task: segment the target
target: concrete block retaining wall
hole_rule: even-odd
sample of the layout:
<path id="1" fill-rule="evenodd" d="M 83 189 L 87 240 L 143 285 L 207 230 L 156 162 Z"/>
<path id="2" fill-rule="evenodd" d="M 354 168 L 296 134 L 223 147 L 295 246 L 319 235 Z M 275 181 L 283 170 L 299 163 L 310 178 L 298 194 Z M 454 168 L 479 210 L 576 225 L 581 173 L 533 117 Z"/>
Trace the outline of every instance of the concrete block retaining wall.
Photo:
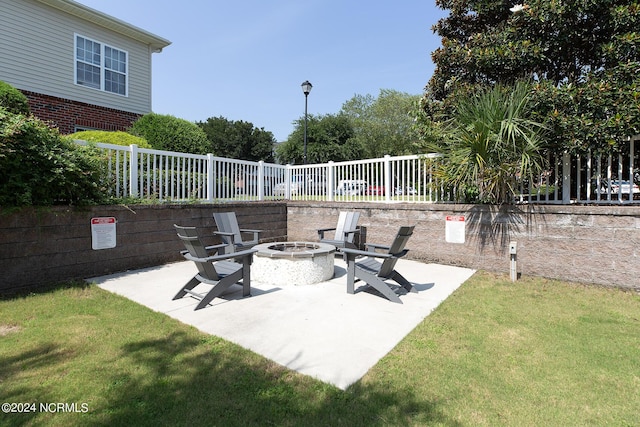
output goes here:
<path id="1" fill-rule="evenodd" d="M 265 230 L 260 236 L 263 241 L 286 240 L 286 205 L 282 203 L 259 203 L 211 205 L 165 205 L 103 206 L 83 208 L 59 207 L 32 209 L 0 213 L 0 293 L 124 271 L 158 265 L 183 259 L 178 251 L 184 249 L 173 228 L 174 223 L 202 228 L 203 242 L 208 245 L 220 242 L 211 234 L 216 228 L 212 213 L 218 211 L 235 211 L 241 228 Z M 116 248 L 92 250 L 91 221 L 93 217 L 115 217 L 117 221 L 116 228 Z"/>
<path id="2" fill-rule="evenodd" d="M 526 206 L 503 208 L 470 205 L 376 204 L 326 204 L 290 202 L 288 206 L 288 240 L 317 240 L 316 228 L 334 227 L 339 210 L 361 211 L 359 224 L 367 228 L 367 242 L 389 243 L 401 225 L 417 225 L 408 245 L 410 258 L 430 262 L 449 264 L 506 273 L 510 271 L 509 242 L 517 242 L 516 266 L 519 273 L 586 283 L 640 289 L 640 207 L 623 206 Z M 465 243 L 448 243 L 445 238 L 446 216 L 465 216 Z"/>
<path id="3" fill-rule="evenodd" d="M 640 289 L 640 206 L 528 206 L 499 209 L 495 207 L 465 205 L 386 204 L 295 202 L 253 202 L 209 205 L 105 206 L 86 208 L 55 207 L 47 209 L 27 209 L 0 213 L 0 293 L 162 264 L 182 259 L 178 252 L 182 247 L 173 230 L 173 223 L 202 227 L 206 245 L 218 242 L 210 233 L 216 228 L 211 214 L 215 211 L 235 211 L 241 228 L 264 230 L 260 241 L 317 241 L 317 229 L 335 226 L 340 210 L 361 211 L 360 225 L 367 227 L 367 242 L 388 243 L 401 225 L 417 225 L 409 244 L 409 257 L 413 259 L 508 273 L 510 265 L 508 250 L 509 241 L 517 241 L 517 265 L 519 273 L 580 282 Z M 113 249 L 92 250 L 90 218 L 107 216 L 117 218 L 117 245 Z M 465 244 L 450 243 L 445 240 L 446 216 L 465 216 Z"/>

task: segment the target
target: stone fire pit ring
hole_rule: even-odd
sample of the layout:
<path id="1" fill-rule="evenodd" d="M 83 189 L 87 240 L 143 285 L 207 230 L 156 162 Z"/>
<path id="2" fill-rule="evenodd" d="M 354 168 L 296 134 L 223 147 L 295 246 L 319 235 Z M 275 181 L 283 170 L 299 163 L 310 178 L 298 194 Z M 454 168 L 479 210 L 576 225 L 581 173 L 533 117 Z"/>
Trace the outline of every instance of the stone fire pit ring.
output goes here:
<path id="1" fill-rule="evenodd" d="M 262 283 L 281 286 L 294 285 L 307 285 L 314 284 L 331 279 L 334 274 L 334 260 L 336 248 L 332 245 L 314 242 L 271 242 L 257 245 L 253 248 L 259 250 L 255 253 L 251 272 L 252 280 Z"/>

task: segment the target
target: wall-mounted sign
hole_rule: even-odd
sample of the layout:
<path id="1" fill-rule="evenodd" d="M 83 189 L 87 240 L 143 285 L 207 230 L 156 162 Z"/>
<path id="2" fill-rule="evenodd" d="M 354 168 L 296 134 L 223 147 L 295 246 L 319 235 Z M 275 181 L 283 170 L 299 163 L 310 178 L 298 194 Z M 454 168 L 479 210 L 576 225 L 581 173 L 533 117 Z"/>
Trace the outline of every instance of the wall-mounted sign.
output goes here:
<path id="1" fill-rule="evenodd" d="M 445 238 L 446 242 L 453 243 L 458 243 L 462 244 L 465 243 L 465 217 L 456 215 L 446 216 Z"/>
<path id="2" fill-rule="evenodd" d="M 116 217 L 96 217 L 91 219 L 92 249 L 96 250 L 112 248 L 116 247 Z"/>

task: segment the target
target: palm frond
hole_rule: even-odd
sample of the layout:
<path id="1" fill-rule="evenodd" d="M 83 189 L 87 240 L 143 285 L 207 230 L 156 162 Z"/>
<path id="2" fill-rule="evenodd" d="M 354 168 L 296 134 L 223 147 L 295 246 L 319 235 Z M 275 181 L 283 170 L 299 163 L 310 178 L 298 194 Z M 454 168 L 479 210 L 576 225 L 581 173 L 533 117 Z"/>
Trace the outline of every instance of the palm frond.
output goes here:
<path id="1" fill-rule="evenodd" d="M 530 119 L 528 104 L 530 91 L 526 83 L 518 83 L 513 88 L 495 87 L 475 94 L 461 101 L 456 107 L 454 116 L 445 123 L 440 123 L 440 138 L 434 146 L 443 156 L 437 171 L 438 175 L 446 184 L 457 187 L 477 187 L 480 199 L 492 203 L 508 203 L 516 193 L 519 183 L 524 179 L 531 179 L 543 170 L 545 162 L 542 146 L 543 125 Z"/>

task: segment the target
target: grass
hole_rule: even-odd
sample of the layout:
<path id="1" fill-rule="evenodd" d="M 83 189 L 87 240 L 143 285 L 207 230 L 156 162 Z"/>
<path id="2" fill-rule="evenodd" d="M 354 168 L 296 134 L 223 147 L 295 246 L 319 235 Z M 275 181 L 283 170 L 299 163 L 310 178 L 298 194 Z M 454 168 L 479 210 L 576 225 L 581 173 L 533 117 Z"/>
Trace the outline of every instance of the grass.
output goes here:
<path id="1" fill-rule="evenodd" d="M 0 413 L 0 426 L 53 426 L 98 425 L 173 426 L 182 425 L 233 426 L 267 425 L 288 426 L 383 426 L 392 425 L 487 426 L 532 426 L 637 425 L 640 394 L 640 295 L 631 292 L 578 285 L 527 277 L 513 284 L 506 277 L 479 272 L 456 291 L 358 382 L 345 391 L 291 371 L 231 343 L 209 335 L 94 286 L 76 284 L 41 293 L 0 300 L 0 403 L 76 403 L 78 412 Z"/>

